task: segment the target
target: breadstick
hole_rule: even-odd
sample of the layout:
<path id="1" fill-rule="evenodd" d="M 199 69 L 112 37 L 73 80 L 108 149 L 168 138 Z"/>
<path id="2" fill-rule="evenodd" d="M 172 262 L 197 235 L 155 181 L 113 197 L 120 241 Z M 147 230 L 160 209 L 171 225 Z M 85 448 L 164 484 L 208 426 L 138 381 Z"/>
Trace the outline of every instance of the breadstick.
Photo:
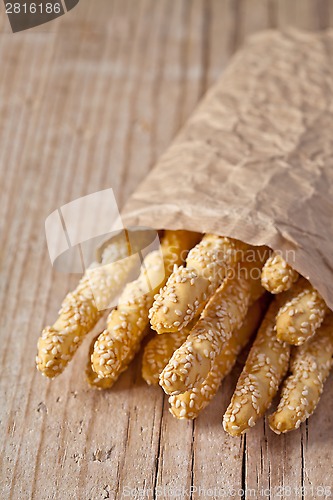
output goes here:
<path id="1" fill-rule="evenodd" d="M 178 332 L 161 334 L 161 335 L 156 334 L 147 344 L 144 350 L 142 362 L 142 376 L 148 385 L 157 385 L 159 382 L 159 376 L 163 369 L 167 364 L 176 349 L 180 347 L 186 339 L 190 331 L 189 325 Z"/>
<path id="2" fill-rule="evenodd" d="M 214 235 L 208 234 L 189 252 L 186 261 L 186 267 L 181 266 L 173 272 L 162 291 L 157 296 L 149 314 L 152 327 L 158 333 L 173 332 L 183 328 L 203 309 L 209 298 L 216 290 L 226 276 L 229 269 L 234 268 L 239 260 L 243 259 L 246 245 L 235 240 Z"/>
<path id="3" fill-rule="evenodd" d="M 99 335 L 99 334 L 93 338 L 90 344 L 89 350 L 89 354 L 85 369 L 86 379 L 90 387 L 95 388 L 99 390 L 104 390 L 110 388 L 112 385 L 112 380 L 107 378 L 99 378 L 95 372 L 92 368 L 91 361 L 91 357 L 93 353 L 95 343 Z"/>
<path id="4" fill-rule="evenodd" d="M 297 272 L 290 266 L 289 266 L 279 253 L 274 252 L 267 260 L 262 270 L 261 282 L 263 287 L 268 291 L 273 294 L 278 294 L 284 291 L 287 291 L 298 278 L 299 276 Z"/>
<path id="5" fill-rule="evenodd" d="M 230 338 L 224 344 L 219 355 L 215 358 L 212 368 L 204 382 L 198 387 L 178 395 L 173 395 L 169 397 L 170 409 L 171 414 L 179 419 L 194 419 L 206 407 L 216 394 L 222 381 L 232 369 L 237 359 L 238 354 L 242 350 L 258 327 L 267 301 L 259 300 L 252 305 L 241 327 L 233 332 Z"/>
<path id="6" fill-rule="evenodd" d="M 87 269 L 77 288 L 66 296 L 59 312 L 59 316 L 53 326 L 48 326 L 43 330 L 38 342 L 38 353 L 36 357 L 37 368 L 45 376 L 52 378 L 60 374 L 74 355 L 86 334 L 92 329 L 99 319 L 103 310 L 119 293 L 124 286 L 127 280 L 138 264 L 138 256 L 134 254 L 129 256 L 127 242 L 123 239 L 111 244 L 112 250 L 106 249 L 100 267 L 96 267 L 96 263 Z M 112 263 L 106 262 L 112 252 Z"/>
<path id="7" fill-rule="evenodd" d="M 160 375 L 160 384 L 166 393 L 172 395 L 187 391 L 202 384 L 210 372 L 215 357 L 219 355 L 223 346 L 230 338 L 234 330 L 240 328 L 247 313 L 251 298 L 251 279 L 247 268 L 240 266 L 234 278 L 225 280 L 210 300 L 198 321 L 183 344 L 174 353 L 172 357 Z"/>
<path id="8" fill-rule="evenodd" d="M 287 342 L 294 345 L 300 345 L 313 336 L 323 321 L 327 308 L 324 301 L 316 290 L 311 285 L 307 280 L 301 278 L 287 293 L 285 302 L 279 311 L 276 320 L 276 326 L 277 336 L 279 340 Z"/>
<path id="9" fill-rule="evenodd" d="M 97 374 L 99 378 L 107 378 L 115 382 L 121 372 L 125 370 L 139 348 L 148 324 L 148 311 L 152 304 L 157 290 L 166 280 L 174 265 L 179 265 L 183 260 L 188 249 L 198 241 L 198 234 L 185 231 L 166 231 L 161 246 L 162 254 L 158 252 L 151 252 L 144 260 L 139 278 L 135 281 L 128 284 L 120 298 L 117 308 L 111 312 L 107 320 L 107 328 L 97 339 L 91 359 L 93 369 Z M 149 291 L 147 284 L 152 284 Z"/>
<path id="10" fill-rule="evenodd" d="M 284 383 L 281 394 L 281 399 L 276 412 L 270 416 L 269 421 L 271 429 L 278 434 L 290 431 L 299 427 L 301 423 L 313 413 L 318 403 L 323 390 L 324 383 L 328 376 L 332 366 L 333 346 L 333 314 L 329 313 L 313 338 L 301 346 L 296 348 L 293 353 L 290 368 L 291 374 Z"/>
<path id="11" fill-rule="evenodd" d="M 249 288 L 247 279 L 234 279 L 225 281 L 210 300 L 197 323 L 190 333 L 185 342 L 174 353 L 172 357 L 160 375 L 160 384 L 165 392 L 170 395 L 178 394 L 199 386 L 205 379 L 210 371 L 215 358 L 219 353 L 222 346 L 230 337 L 232 331 L 240 326 L 247 312 L 249 301 Z"/>
<path id="12" fill-rule="evenodd" d="M 196 321 L 193 321 L 186 327 L 178 332 L 156 335 L 147 345 L 143 356 L 142 367 L 142 375 L 148 384 L 157 384 L 159 381 L 159 375 L 167 364 L 176 349 L 180 347 L 186 339 L 187 336 L 192 329 Z M 254 250 L 253 248 L 250 256 L 255 263 L 252 265 L 245 265 L 249 274 L 253 270 L 257 272 L 257 279 L 251 279 L 250 284 L 251 292 L 251 301 L 255 301 L 265 293 L 258 278 L 262 263 L 266 257 L 261 246 Z"/>
<path id="13" fill-rule="evenodd" d="M 276 315 L 280 305 L 279 301 L 276 298 L 271 304 L 259 329 L 257 336 L 249 353 L 246 363 L 237 383 L 235 391 L 232 397 L 231 402 L 224 415 L 223 422 L 224 429 L 233 436 L 239 436 L 249 428 L 254 426 L 256 422 L 265 412 L 270 405 L 288 368 L 290 352 L 290 345 L 286 343 L 282 343 L 277 340 L 274 328 Z"/>

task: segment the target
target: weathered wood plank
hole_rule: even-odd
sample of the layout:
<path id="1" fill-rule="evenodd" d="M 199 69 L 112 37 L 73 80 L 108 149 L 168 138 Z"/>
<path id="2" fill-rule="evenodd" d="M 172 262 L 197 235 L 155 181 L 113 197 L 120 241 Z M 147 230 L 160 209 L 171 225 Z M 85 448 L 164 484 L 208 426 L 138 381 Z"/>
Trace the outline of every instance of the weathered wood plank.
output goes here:
<path id="1" fill-rule="evenodd" d="M 278 27 L 291 26 L 300 29 L 312 31 L 324 29 L 330 26 L 329 13 L 329 6 L 331 2 L 328 0 L 296 0 L 292 2 L 285 0 L 277 0 L 277 15 Z"/>

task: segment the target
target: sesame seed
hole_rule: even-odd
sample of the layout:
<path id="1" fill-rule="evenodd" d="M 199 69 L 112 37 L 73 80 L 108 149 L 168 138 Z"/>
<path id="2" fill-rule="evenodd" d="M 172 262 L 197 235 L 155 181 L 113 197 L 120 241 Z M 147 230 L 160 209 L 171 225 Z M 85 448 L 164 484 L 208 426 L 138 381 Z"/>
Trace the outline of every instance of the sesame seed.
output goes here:
<path id="1" fill-rule="evenodd" d="M 249 427 L 253 427 L 255 425 L 255 421 L 252 415 L 248 420 L 248 423 Z"/>

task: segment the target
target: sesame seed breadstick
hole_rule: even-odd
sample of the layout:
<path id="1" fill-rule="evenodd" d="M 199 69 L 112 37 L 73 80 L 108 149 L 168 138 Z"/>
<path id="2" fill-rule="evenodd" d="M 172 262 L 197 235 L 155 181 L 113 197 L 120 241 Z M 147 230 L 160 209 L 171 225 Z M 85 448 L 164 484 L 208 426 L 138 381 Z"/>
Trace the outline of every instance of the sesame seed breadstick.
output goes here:
<path id="1" fill-rule="evenodd" d="M 157 385 L 159 382 L 159 375 L 167 364 L 176 349 L 180 347 L 186 339 L 191 329 L 188 326 L 177 332 L 161 334 L 161 335 L 156 334 L 147 344 L 144 350 L 142 362 L 142 376 L 148 385 Z"/>
<path id="2" fill-rule="evenodd" d="M 191 331 L 185 342 L 174 353 L 172 357 L 160 375 L 160 384 L 166 393 L 172 395 L 187 391 L 202 384 L 210 372 L 215 357 L 219 355 L 224 345 L 230 338 L 234 330 L 240 328 L 247 313 L 251 298 L 251 279 L 246 267 L 241 265 L 238 270 L 235 277 L 224 281 L 210 300 L 198 321 Z"/>
<path id="3" fill-rule="evenodd" d="M 142 363 L 142 375 L 148 384 L 157 384 L 159 381 L 159 376 L 163 369 L 167 364 L 173 354 L 183 343 L 197 320 L 196 319 L 179 332 L 168 333 L 157 335 L 149 341 L 145 348 Z M 264 292 L 259 279 L 251 279 L 251 301 L 256 301 Z M 252 249 L 251 255 L 255 262 L 252 266 L 258 271 L 260 270 L 264 257 L 262 254 L 263 248 L 258 246 L 258 249 Z M 248 272 L 251 272 L 252 267 L 248 266 L 247 267 Z"/>
<path id="4" fill-rule="evenodd" d="M 91 357 L 93 353 L 95 343 L 97 339 L 100 334 L 99 334 L 93 338 L 90 344 L 89 350 L 89 354 L 85 369 L 86 379 L 90 387 L 100 390 L 104 390 L 110 388 L 112 385 L 112 380 L 107 378 L 99 378 L 96 373 L 92 368 L 91 361 Z"/>
<path id="5" fill-rule="evenodd" d="M 216 290 L 226 276 L 229 269 L 233 269 L 239 260 L 243 258 L 243 252 L 248 246 L 232 239 L 209 234 L 206 234 L 198 245 L 193 248 L 189 253 L 186 260 L 186 267 L 181 266 L 172 273 L 165 286 L 157 297 L 149 313 L 152 327 L 158 333 L 173 332 L 183 328 L 203 309 L 209 298 Z"/>
<path id="6" fill-rule="evenodd" d="M 278 294 L 289 289 L 292 285 L 298 279 L 299 275 L 292 267 L 287 264 L 280 254 L 274 252 L 267 260 L 262 270 L 261 282 L 263 287 L 268 291 L 273 294 Z"/>
<path id="7" fill-rule="evenodd" d="M 266 301 L 260 300 L 252 305 L 241 327 L 233 332 L 230 338 L 225 342 L 219 355 L 215 358 L 212 368 L 204 382 L 198 387 L 178 395 L 173 395 L 169 397 L 170 409 L 171 414 L 179 419 L 194 419 L 206 407 L 216 394 L 222 381 L 232 369 L 236 362 L 238 354 L 242 350 L 258 327 L 264 310 Z"/>
<path id="8" fill-rule="evenodd" d="M 280 305 L 280 301 L 275 299 L 271 304 L 264 318 L 254 342 L 252 346 L 243 370 L 238 380 L 235 391 L 232 397 L 231 402 L 224 415 L 223 422 L 224 429 L 233 436 L 239 436 L 249 428 L 254 426 L 256 422 L 265 412 L 270 405 L 288 368 L 290 352 L 290 345 L 286 343 L 282 343 L 277 340 L 274 328 L 276 315 Z"/>
<path id="9" fill-rule="evenodd" d="M 166 280 L 174 265 L 180 265 L 189 248 L 198 241 L 198 234 L 185 231 L 166 231 L 161 244 L 162 254 L 158 252 L 152 252 L 144 259 L 139 278 L 126 286 L 124 291 L 120 297 L 117 308 L 112 311 L 108 317 L 106 330 L 100 335 L 95 343 L 94 350 L 91 358 L 93 370 L 97 373 L 99 378 L 107 378 L 115 382 L 121 372 L 125 370 L 138 350 L 142 339 L 146 333 L 148 322 L 148 312 L 153 302 L 157 290 Z"/>
<path id="10" fill-rule="evenodd" d="M 313 336 L 323 321 L 327 308 L 324 301 L 316 290 L 311 285 L 307 280 L 301 278 L 287 293 L 285 302 L 277 314 L 276 323 L 277 338 L 282 341 L 295 345 L 300 345 Z"/>
<path id="11" fill-rule="evenodd" d="M 102 311 L 119 293 L 124 286 L 127 280 L 137 265 L 137 255 L 128 255 L 128 246 L 122 242 L 116 242 L 112 251 L 112 259 L 117 260 L 110 263 L 104 258 L 100 266 L 96 268 L 96 263 L 86 270 L 76 289 L 65 297 L 59 312 L 59 317 L 53 325 L 45 327 L 38 341 L 38 353 L 36 359 L 37 368 L 45 376 L 53 378 L 61 373 L 72 358 L 84 337 L 94 326 L 100 318 Z"/>
<path id="12" fill-rule="evenodd" d="M 270 416 L 269 421 L 271 429 L 278 434 L 290 431 L 299 427 L 301 423 L 313 413 L 318 403 L 323 390 L 324 383 L 328 376 L 332 366 L 333 346 L 333 314 L 329 313 L 326 317 L 323 323 L 313 338 L 294 350 L 291 361 L 290 366 L 291 375 L 286 379 L 282 388 L 281 399 L 276 412 Z"/>

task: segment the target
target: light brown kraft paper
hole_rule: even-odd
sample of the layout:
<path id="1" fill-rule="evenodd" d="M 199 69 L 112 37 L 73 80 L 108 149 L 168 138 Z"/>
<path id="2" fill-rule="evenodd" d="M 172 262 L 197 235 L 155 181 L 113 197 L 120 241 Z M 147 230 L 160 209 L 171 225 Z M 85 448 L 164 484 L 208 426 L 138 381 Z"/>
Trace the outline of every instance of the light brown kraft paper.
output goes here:
<path id="1" fill-rule="evenodd" d="M 333 90 L 333 31 L 320 34 L 307 34 L 293 31 L 285 33 L 270 31 L 252 37 L 238 53 L 215 86 L 209 91 L 171 146 L 129 200 L 122 214 L 125 226 L 149 226 L 154 228 L 183 229 L 215 233 L 239 239 L 254 245 L 264 244 L 282 252 L 293 267 L 310 280 L 323 296 L 329 307 L 333 308 Z M 295 249 L 295 261 L 290 257 Z"/>

